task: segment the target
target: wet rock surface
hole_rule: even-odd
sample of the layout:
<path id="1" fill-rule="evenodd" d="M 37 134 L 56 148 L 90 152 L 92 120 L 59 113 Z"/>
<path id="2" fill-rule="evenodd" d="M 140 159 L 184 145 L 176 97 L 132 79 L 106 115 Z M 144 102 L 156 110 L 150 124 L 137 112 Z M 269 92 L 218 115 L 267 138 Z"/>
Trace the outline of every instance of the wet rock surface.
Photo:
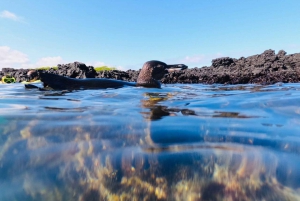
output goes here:
<path id="1" fill-rule="evenodd" d="M 200 68 L 190 68 L 182 71 L 172 72 L 166 75 L 161 80 L 161 82 L 166 84 L 171 83 L 196 83 L 211 84 L 215 83 L 224 84 L 246 84 L 250 83 L 261 84 L 273 84 L 278 82 L 291 83 L 300 81 L 300 53 L 298 53 L 287 55 L 285 51 L 281 50 L 276 54 L 274 50 L 267 50 L 260 54 L 250 56 L 246 58 L 242 57 L 238 59 L 227 57 L 212 59 L 212 65 L 208 67 L 207 66 Z M 73 63 L 58 65 L 58 70 L 51 69 L 46 71 L 52 73 L 75 78 L 108 78 L 136 82 L 140 70 L 130 70 L 124 71 L 114 70 L 110 71 L 96 72 L 92 66 L 86 66 L 85 64 L 78 62 Z M 26 75 L 29 70 L 27 69 L 19 69 L 3 68 L 0 72 L 0 78 L 3 76 L 8 74 L 16 78 L 16 82 L 24 81 Z"/>

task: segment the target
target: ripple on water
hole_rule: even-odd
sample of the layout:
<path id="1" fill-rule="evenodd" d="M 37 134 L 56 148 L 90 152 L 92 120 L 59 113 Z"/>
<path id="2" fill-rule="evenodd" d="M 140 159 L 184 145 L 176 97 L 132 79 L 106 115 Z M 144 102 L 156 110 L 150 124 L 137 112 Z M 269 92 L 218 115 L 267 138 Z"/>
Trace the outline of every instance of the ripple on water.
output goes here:
<path id="1" fill-rule="evenodd" d="M 299 121 L 300 101 L 300 84 L 280 84 L 267 86 L 255 85 L 202 85 L 198 84 L 184 85 L 166 85 L 161 89 L 131 88 L 66 92 L 46 92 L 35 90 L 25 90 L 21 84 L 0 85 L 0 200 L 218 200 L 300 200 L 300 155 Z"/>

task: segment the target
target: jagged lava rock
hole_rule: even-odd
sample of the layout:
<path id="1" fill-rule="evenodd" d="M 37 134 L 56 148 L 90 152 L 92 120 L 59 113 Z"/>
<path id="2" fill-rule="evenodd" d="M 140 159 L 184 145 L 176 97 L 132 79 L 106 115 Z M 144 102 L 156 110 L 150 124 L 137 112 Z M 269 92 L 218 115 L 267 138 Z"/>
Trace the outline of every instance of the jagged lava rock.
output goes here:
<path id="1" fill-rule="evenodd" d="M 200 83 L 211 84 L 215 83 L 226 84 L 245 84 L 249 83 L 264 84 L 273 84 L 277 82 L 300 82 L 300 53 L 286 55 L 286 52 L 282 50 L 276 55 L 274 50 L 266 50 L 261 54 L 250 56 L 246 58 L 242 57 L 238 59 L 227 57 L 219 58 L 212 60 L 212 66 L 207 67 L 187 69 L 180 72 L 174 72 L 167 75 L 162 79 L 162 83 Z"/>
<path id="2" fill-rule="evenodd" d="M 206 66 L 199 68 L 191 68 L 180 71 L 176 71 L 165 75 L 161 80 L 162 83 L 198 83 L 211 84 L 215 83 L 224 84 L 246 84 L 250 83 L 261 84 L 273 84 L 277 82 L 291 83 L 292 82 L 300 82 L 300 53 L 298 53 L 287 55 L 285 51 L 281 50 L 276 54 L 274 50 L 267 50 L 260 54 L 250 56 L 246 58 L 242 57 L 238 59 L 227 57 L 217 58 L 212 60 L 212 65 L 208 67 Z M 132 82 L 136 82 L 140 70 L 132 70 L 122 71 L 116 70 L 110 71 L 96 72 L 92 66 L 86 66 L 85 64 L 78 62 L 58 65 L 58 70 L 50 69 L 45 72 L 57 74 L 64 76 L 68 76 L 72 78 L 106 78 L 122 80 Z M 27 69 L 21 69 L 3 68 L 0 72 L 0 78 L 4 75 L 10 74 L 15 77 L 17 82 L 24 81 L 26 75 L 29 70 Z"/>
<path id="3" fill-rule="evenodd" d="M 16 80 L 16 82 L 21 82 L 26 80 L 26 76 L 28 71 L 30 70 L 28 69 L 22 69 L 6 68 L 2 68 L 2 71 L 0 71 L 0 79 L 2 79 L 2 77 L 8 75 L 13 76 Z"/>
<path id="4" fill-rule="evenodd" d="M 92 66 L 87 66 L 83 63 L 79 62 L 72 62 L 74 63 L 64 64 L 60 64 L 56 67 L 58 67 L 58 70 L 56 70 L 56 74 L 57 74 L 70 77 L 73 78 L 92 78 L 96 77 L 96 72 Z M 50 70 L 53 72 L 53 69 Z"/>

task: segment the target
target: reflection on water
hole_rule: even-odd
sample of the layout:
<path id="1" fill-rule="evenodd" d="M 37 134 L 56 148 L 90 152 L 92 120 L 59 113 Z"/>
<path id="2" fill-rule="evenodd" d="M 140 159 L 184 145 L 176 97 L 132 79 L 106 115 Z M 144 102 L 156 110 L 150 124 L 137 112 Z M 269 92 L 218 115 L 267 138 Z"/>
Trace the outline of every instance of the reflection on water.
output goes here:
<path id="1" fill-rule="evenodd" d="M 34 90 L 25 90 L 21 84 L 0 85 L 0 200 L 156 200 L 300 200 L 300 131 L 300 100 L 300 84 L 281 84 L 268 86 L 248 85 L 168 85 L 160 89 L 130 88 L 65 92 L 47 92 Z"/>

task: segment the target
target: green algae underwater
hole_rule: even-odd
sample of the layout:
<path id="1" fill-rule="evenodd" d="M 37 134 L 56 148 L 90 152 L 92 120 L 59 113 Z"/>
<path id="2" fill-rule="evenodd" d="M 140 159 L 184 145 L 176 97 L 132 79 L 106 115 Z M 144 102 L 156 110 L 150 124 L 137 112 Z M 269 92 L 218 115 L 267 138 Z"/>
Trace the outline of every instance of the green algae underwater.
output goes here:
<path id="1" fill-rule="evenodd" d="M 119 89 L 91 90 L 67 92 L 59 91 L 50 91 L 26 90 L 22 84 L 0 85 L 0 200 L 96 200 L 120 201 L 133 200 L 233 200 L 300 200 L 300 84 L 278 84 L 266 86 L 254 85 L 218 85 L 182 84 L 166 85 L 159 89 L 136 88 L 126 87 Z"/>

